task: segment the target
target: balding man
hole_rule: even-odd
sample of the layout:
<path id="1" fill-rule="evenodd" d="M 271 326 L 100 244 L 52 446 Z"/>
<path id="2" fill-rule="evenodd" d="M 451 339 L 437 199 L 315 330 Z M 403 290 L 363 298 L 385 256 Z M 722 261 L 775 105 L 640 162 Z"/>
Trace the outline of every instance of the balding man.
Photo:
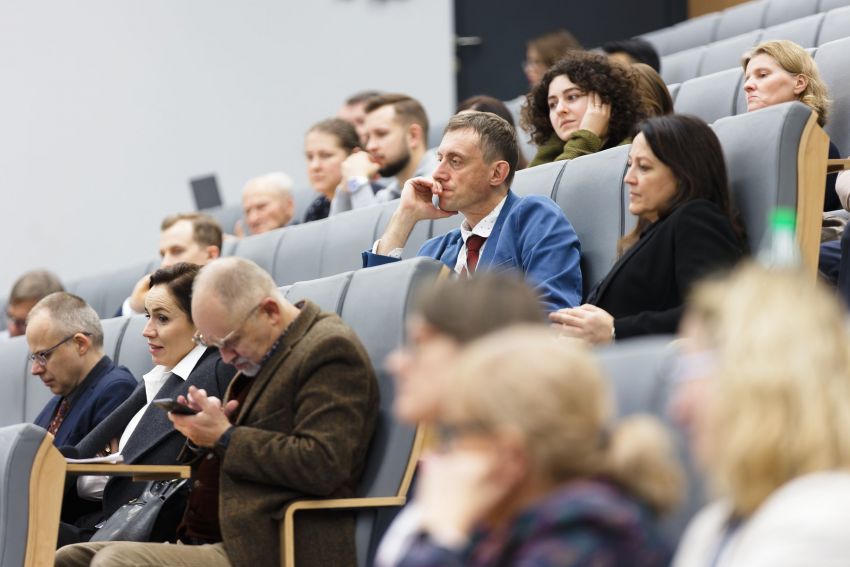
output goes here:
<path id="1" fill-rule="evenodd" d="M 54 435 L 54 443 L 58 446 L 76 444 L 97 425 L 132 394 L 138 383 L 126 367 L 115 365 L 103 351 L 103 330 L 97 313 L 78 296 L 64 292 L 56 292 L 39 301 L 28 314 L 26 337 L 30 352 L 32 374 L 39 377 L 54 395 L 33 422 Z"/>
<path id="2" fill-rule="evenodd" d="M 287 505 L 298 498 L 345 498 L 353 496 L 375 424 L 378 406 L 377 382 L 368 355 L 351 329 L 338 317 L 307 301 L 293 305 L 284 298 L 266 272 L 249 260 L 233 257 L 214 261 L 202 269 L 193 288 L 192 313 L 199 343 L 217 347 L 223 359 L 241 371 L 232 381 L 224 404 L 198 389 L 189 389 L 192 407 L 201 412 L 193 416 L 168 414 L 177 429 L 191 440 L 186 452 L 191 458 L 195 483 L 179 533 L 183 545 L 143 543 L 90 543 L 64 547 L 58 551 L 56 565 L 144 565 L 251 566 L 275 564 L 281 555 L 279 522 Z M 356 565 L 353 516 L 345 512 L 310 514 L 299 520 L 296 536 L 298 566 Z"/>
<path id="3" fill-rule="evenodd" d="M 261 234 L 285 226 L 291 222 L 294 215 L 295 205 L 292 193 L 293 183 L 291 179 L 287 174 L 280 172 L 274 172 L 251 179 L 243 188 L 242 201 L 244 220 L 252 235 Z M 239 237 L 241 230 L 237 224 L 236 232 Z"/>
<path id="4" fill-rule="evenodd" d="M 43 298 L 52 293 L 65 290 L 57 276 L 46 270 L 32 270 L 19 277 L 13 285 L 6 307 L 6 320 L 7 330 L 0 332 L 0 339 L 23 335 L 26 330 L 26 317 L 34 305 Z"/>

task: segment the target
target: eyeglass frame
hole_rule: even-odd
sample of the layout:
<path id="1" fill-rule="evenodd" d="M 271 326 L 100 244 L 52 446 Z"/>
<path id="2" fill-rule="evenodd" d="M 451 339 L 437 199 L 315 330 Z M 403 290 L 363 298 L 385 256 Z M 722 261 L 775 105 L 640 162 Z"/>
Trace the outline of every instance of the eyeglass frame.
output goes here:
<path id="1" fill-rule="evenodd" d="M 227 343 L 231 341 L 236 334 L 241 330 L 249 320 L 262 305 L 265 301 L 265 298 L 248 312 L 241 322 L 236 328 L 229 332 L 221 339 L 217 341 L 211 341 L 207 342 L 202 333 L 197 332 L 191 337 L 194 344 L 208 348 L 214 347 L 220 350 L 224 349 L 233 350 Z"/>
<path id="2" fill-rule="evenodd" d="M 50 355 L 58 348 L 72 339 L 78 334 L 82 334 L 88 337 L 92 337 L 92 333 L 84 331 L 77 331 L 66 337 L 54 346 L 44 350 L 29 354 L 29 360 L 32 362 L 36 362 L 42 367 L 46 367 Z"/>

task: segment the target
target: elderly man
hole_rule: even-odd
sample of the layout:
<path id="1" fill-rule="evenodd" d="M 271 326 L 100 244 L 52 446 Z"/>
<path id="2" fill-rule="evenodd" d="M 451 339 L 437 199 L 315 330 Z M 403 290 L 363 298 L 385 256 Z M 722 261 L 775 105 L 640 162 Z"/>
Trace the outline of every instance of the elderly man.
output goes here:
<path id="1" fill-rule="evenodd" d="M 463 217 L 460 228 L 425 242 L 417 255 L 437 258 L 458 273 L 470 275 L 478 268 L 497 271 L 514 270 L 522 273 L 528 282 L 536 288 L 547 311 L 579 306 L 582 295 L 582 281 L 580 267 L 580 247 L 577 235 L 559 207 L 549 198 L 538 196 L 518 197 L 509 190 L 518 156 L 517 142 L 513 128 L 502 118 L 487 112 L 471 112 L 453 116 L 449 122 L 437 153 L 439 164 L 429 178 L 413 178 L 405 184 L 399 206 L 393 215 L 382 237 L 370 251 L 363 254 L 364 267 L 397 261 L 416 223 L 421 220 L 445 218 L 460 213 Z"/>
<path id="2" fill-rule="evenodd" d="M 32 361 L 31 372 L 40 378 L 55 396 L 46 405 L 33 422 L 55 436 L 54 443 L 58 446 L 76 444 L 116 408 L 129 397 L 137 385 L 137 381 L 126 367 L 115 365 L 103 351 L 103 330 L 97 313 L 79 297 L 65 292 L 56 292 L 39 301 L 29 313 L 26 334 Z"/>
<path id="3" fill-rule="evenodd" d="M 356 152 L 347 157 L 342 165 L 342 184 L 331 204 L 330 215 L 382 202 L 397 199 L 405 182 L 410 178 L 428 173 L 433 165 L 433 155 L 427 151 L 428 119 L 425 110 L 417 100 L 402 94 L 387 94 L 369 98 L 365 105 L 365 127 L 368 139 L 364 152 Z M 371 182 L 376 176 L 392 178 L 389 184 L 375 193 Z"/>
<path id="4" fill-rule="evenodd" d="M 363 468 L 378 409 L 377 382 L 366 351 L 353 332 L 335 315 L 323 312 L 309 301 L 294 305 L 286 301 L 266 272 L 249 260 L 234 257 L 218 260 L 203 268 L 195 283 L 191 308 L 199 343 L 218 347 L 223 360 L 239 368 L 224 403 L 197 389 L 189 388 L 190 405 L 200 413 L 192 416 L 168 414 L 177 429 L 190 439 L 185 453 L 194 464 L 195 483 L 179 533 L 183 545 L 140 543 L 92 543 L 63 547 L 57 554 L 57 565 L 176 565 L 208 567 L 273 565 L 280 557 L 279 521 L 287 504 L 298 498 L 343 498 L 352 496 Z M 298 566 L 356 565 L 353 516 L 345 512 L 303 516 L 296 533 Z"/>
<path id="5" fill-rule="evenodd" d="M 251 235 L 261 234 L 287 225 L 292 221 L 295 211 L 295 205 L 292 193 L 293 183 L 290 177 L 282 172 L 273 172 L 252 179 L 243 187 L 242 202 L 244 220 Z M 244 236 L 244 228 L 238 222 L 235 230 L 236 236 Z"/>
<path id="6" fill-rule="evenodd" d="M 161 259 L 160 268 L 168 267 L 180 262 L 202 265 L 220 256 L 223 237 L 221 227 L 213 217 L 203 213 L 183 213 L 166 217 L 161 224 L 159 251 Z M 130 316 L 144 313 L 144 299 L 149 290 L 150 274 L 146 274 L 137 282 L 131 295 L 123 304 L 115 316 Z"/>
<path id="7" fill-rule="evenodd" d="M 6 318 L 7 330 L 0 332 L 0 339 L 24 335 L 26 330 L 26 319 L 29 312 L 36 303 L 48 295 L 57 291 L 65 291 L 57 276 L 46 270 L 32 270 L 24 274 L 16 280 L 12 287 L 6 308 Z"/>

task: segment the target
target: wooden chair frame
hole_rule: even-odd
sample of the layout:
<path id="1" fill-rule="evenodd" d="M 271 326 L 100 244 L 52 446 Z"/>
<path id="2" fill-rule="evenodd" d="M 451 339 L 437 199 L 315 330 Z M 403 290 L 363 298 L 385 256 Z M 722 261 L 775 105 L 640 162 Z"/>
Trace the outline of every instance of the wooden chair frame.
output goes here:
<path id="1" fill-rule="evenodd" d="M 805 269 L 814 278 L 817 274 L 824 195 L 824 176 L 827 169 L 829 140 L 827 135 L 817 123 L 817 115 L 813 112 L 803 131 L 798 151 L 797 164 L 797 238 Z"/>
<path id="2" fill-rule="evenodd" d="M 401 507 L 407 502 L 408 494 L 414 473 L 424 444 L 425 434 L 425 427 L 421 423 L 417 427 L 407 465 L 398 491 L 395 495 L 383 497 L 312 500 L 299 500 L 287 505 L 281 525 L 281 535 L 280 539 L 281 553 L 281 564 L 285 567 L 295 567 L 295 546 L 294 537 L 296 512 L 304 510 L 361 509 L 370 509 L 386 507 Z"/>

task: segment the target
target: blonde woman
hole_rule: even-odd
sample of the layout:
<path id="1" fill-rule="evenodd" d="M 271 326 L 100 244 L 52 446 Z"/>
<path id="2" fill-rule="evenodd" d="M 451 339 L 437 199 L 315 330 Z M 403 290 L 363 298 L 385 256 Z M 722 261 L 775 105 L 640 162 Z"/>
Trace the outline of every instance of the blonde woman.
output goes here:
<path id="1" fill-rule="evenodd" d="M 710 283 L 697 290 L 691 312 L 698 315 L 685 318 L 709 354 L 701 368 L 703 388 L 690 388 L 690 402 L 678 406 L 688 418 L 701 459 L 720 499 L 703 510 L 690 524 L 677 553 L 674 567 L 765 567 L 847 565 L 850 558 L 850 397 L 850 337 L 847 332 L 844 311 L 833 296 L 801 273 L 767 271 L 750 265 L 737 271 L 726 283 Z"/>
<path id="2" fill-rule="evenodd" d="M 469 346 L 456 363 L 452 378 L 444 384 L 444 411 L 438 424 L 443 450 L 423 462 L 418 496 L 423 515 L 422 534 L 401 563 L 403 567 L 508 565 L 621 567 L 667 566 L 670 556 L 655 527 L 656 515 L 669 509 L 677 499 L 682 474 L 670 455 L 670 444 L 657 422 L 645 416 L 611 424 L 611 398 L 596 363 L 587 350 L 576 342 L 557 339 L 542 328 L 515 327 L 484 338 Z"/>
<path id="3" fill-rule="evenodd" d="M 745 92 L 748 112 L 774 105 L 797 100 L 810 107 L 817 115 L 818 124 L 823 127 L 827 122 L 830 105 L 827 86 L 821 78 L 815 62 L 805 49 L 793 42 L 786 40 L 774 40 L 762 43 L 745 55 L 742 61 L 745 77 L 743 88 Z M 840 210 L 841 204 L 835 190 L 835 173 L 826 177 L 824 211 Z M 837 159 L 841 157 L 839 149 L 830 141 L 829 152 L 829 159 Z"/>

